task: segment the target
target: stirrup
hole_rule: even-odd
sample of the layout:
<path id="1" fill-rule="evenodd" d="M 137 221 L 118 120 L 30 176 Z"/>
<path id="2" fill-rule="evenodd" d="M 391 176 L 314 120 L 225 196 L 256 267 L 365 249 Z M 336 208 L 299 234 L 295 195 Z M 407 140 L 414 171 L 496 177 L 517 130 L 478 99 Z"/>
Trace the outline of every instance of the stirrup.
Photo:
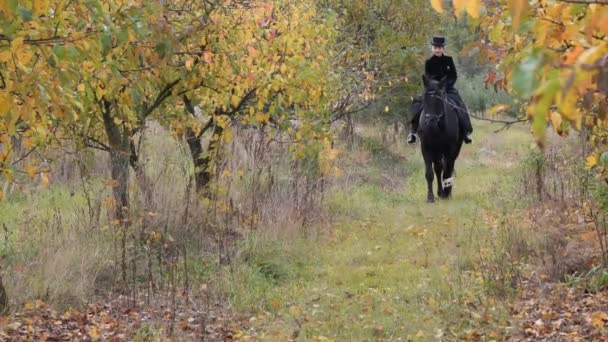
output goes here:
<path id="1" fill-rule="evenodd" d="M 416 143 L 417 139 L 417 135 L 414 133 L 410 132 L 407 138 L 407 142 L 408 144 L 412 144 Z"/>

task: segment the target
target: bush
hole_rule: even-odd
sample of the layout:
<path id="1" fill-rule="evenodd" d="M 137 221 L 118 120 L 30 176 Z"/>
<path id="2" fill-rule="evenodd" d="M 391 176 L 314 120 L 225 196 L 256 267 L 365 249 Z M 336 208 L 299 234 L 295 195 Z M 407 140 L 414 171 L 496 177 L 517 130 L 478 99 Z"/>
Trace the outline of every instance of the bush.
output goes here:
<path id="1" fill-rule="evenodd" d="M 500 104 L 509 104 L 513 103 L 513 98 L 503 90 L 495 91 L 491 85 L 486 89 L 484 86 L 484 78 L 482 74 L 474 77 L 460 77 L 456 85 L 457 89 L 458 89 L 470 112 L 483 112 L 495 105 Z"/>

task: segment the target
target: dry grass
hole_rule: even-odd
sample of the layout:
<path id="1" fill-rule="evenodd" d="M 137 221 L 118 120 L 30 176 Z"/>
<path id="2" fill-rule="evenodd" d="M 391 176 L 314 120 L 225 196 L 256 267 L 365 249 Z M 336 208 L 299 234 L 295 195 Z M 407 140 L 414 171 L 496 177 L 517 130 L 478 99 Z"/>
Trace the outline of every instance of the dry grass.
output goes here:
<path id="1" fill-rule="evenodd" d="M 193 172 L 189 152 L 184 144 L 176 141 L 159 125 L 150 123 L 141 140 L 139 156 L 144 172 L 131 174 L 130 184 L 131 204 L 129 215 L 131 224 L 124 232 L 111 221 L 111 190 L 107 181 L 109 173 L 107 156 L 102 151 L 83 151 L 64 146 L 63 153 L 53 152 L 54 163 L 48 189 L 23 177 L 11 186 L 7 200 L 0 204 L 0 252 L 4 266 L 1 271 L 14 309 L 33 299 L 43 299 L 51 304 L 63 306 L 80 305 L 117 288 L 124 288 L 121 266 L 123 232 L 125 236 L 125 271 L 129 284 L 127 294 L 137 296 L 153 294 L 160 295 L 167 290 L 171 276 L 179 287 L 195 287 L 199 283 L 212 284 L 208 278 L 214 276 L 214 270 L 245 261 L 238 257 L 244 240 L 272 241 L 281 236 L 314 238 L 324 232 L 326 218 L 318 214 L 327 182 L 320 173 L 318 162 L 313 158 L 297 161 L 292 158 L 287 145 L 270 141 L 268 135 L 259 130 L 235 130 L 234 140 L 220 150 L 213 186 L 214 200 L 210 201 L 197 196 L 190 181 Z"/>

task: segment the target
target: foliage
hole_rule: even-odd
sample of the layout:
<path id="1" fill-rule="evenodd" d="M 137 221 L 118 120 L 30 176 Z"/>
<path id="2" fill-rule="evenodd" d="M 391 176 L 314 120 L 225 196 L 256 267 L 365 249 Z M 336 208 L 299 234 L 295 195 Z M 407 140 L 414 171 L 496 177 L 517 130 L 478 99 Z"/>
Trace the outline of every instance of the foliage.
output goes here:
<path id="1" fill-rule="evenodd" d="M 335 90 L 339 96 L 332 108 L 334 120 L 353 114 L 393 116 L 402 117 L 406 115 L 410 97 L 420 90 L 424 58 L 429 54 L 426 47 L 440 17 L 423 1 L 418 0 L 410 1 L 401 0 L 397 1 L 375 0 L 371 1 L 351 0 L 330 1 L 320 0 L 316 5 L 337 14 L 338 29 L 335 48 L 336 56 L 334 71 L 339 75 L 341 83 Z M 368 110 L 377 105 L 380 110 Z"/>
<path id="2" fill-rule="evenodd" d="M 513 100 L 510 95 L 503 90 L 496 90 L 492 87 L 487 87 L 483 85 L 484 76 L 480 74 L 472 77 L 463 76 L 459 76 L 457 87 L 469 111 L 481 113 L 485 112 L 495 106 L 502 104 L 512 103 Z"/>
<path id="3" fill-rule="evenodd" d="M 486 82 L 505 87 L 528 100 L 526 114 L 533 122 L 532 127 L 540 143 L 544 143 L 547 124 L 551 124 L 558 134 L 563 134 L 572 127 L 578 130 L 584 128 L 591 133 L 590 141 L 597 147 L 596 158 L 607 149 L 605 128 L 607 115 L 608 69 L 608 6 L 602 1 L 579 2 L 539 0 L 531 2 L 522 0 L 476 1 L 454 1 L 455 13 L 459 14 L 464 3 L 469 7 L 481 8 L 483 15 L 477 21 L 483 33 L 481 39 L 473 44 L 483 52 L 483 56 L 498 68 L 487 75 Z"/>

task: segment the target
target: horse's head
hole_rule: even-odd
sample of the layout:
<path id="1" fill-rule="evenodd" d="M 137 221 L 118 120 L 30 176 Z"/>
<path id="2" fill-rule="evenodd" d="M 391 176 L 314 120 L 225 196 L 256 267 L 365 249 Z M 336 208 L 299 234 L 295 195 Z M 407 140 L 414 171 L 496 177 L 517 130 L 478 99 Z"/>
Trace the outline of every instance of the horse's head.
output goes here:
<path id="1" fill-rule="evenodd" d="M 424 93 L 423 110 L 424 119 L 430 124 L 439 126 L 444 121 L 446 108 L 445 109 L 446 95 L 446 76 L 440 80 L 430 79 L 423 75 L 423 80 L 425 91 Z"/>

